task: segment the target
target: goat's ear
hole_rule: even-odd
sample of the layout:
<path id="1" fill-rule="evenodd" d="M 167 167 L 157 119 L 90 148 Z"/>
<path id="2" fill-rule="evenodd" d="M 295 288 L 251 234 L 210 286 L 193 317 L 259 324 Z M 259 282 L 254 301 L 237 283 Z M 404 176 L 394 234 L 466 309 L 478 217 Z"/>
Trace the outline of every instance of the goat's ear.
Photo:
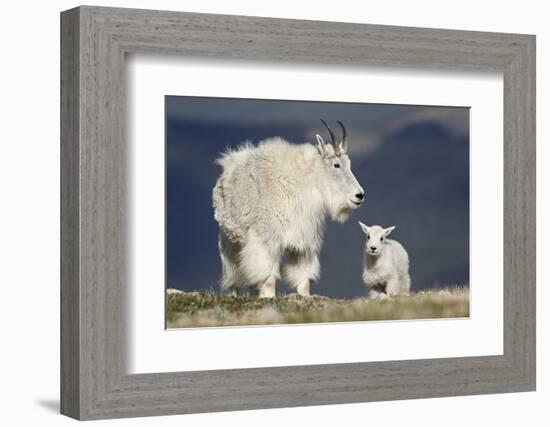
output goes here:
<path id="1" fill-rule="evenodd" d="M 384 236 L 388 236 L 396 227 L 394 226 L 390 226 L 392 227 L 389 227 L 385 229 L 384 230 Z"/>
<path id="2" fill-rule="evenodd" d="M 317 144 L 317 148 L 321 156 L 325 156 L 326 154 L 325 144 L 324 140 L 321 135 L 317 134 L 316 133 Z"/>
<path id="3" fill-rule="evenodd" d="M 360 221 L 358 222 L 363 232 L 367 235 L 368 235 L 369 231 L 369 227 Z"/>

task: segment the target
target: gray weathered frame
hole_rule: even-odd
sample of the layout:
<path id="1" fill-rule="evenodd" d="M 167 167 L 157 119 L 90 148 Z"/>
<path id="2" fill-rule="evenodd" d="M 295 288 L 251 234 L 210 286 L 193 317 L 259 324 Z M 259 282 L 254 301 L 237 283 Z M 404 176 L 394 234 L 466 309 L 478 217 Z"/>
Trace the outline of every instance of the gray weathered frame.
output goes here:
<path id="1" fill-rule="evenodd" d="M 474 394 L 528 391 L 535 390 L 535 36 L 525 35 L 352 24 L 83 6 L 61 13 L 61 413 L 79 419 L 94 419 L 329 404 Z M 495 356 L 419 360 L 127 375 L 125 368 L 124 288 L 126 271 L 124 98 L 124 54 L 138 52 L 179 54 L 184 56 L 294 61 L 302 63 L 409 66 L 456 70 L 486 70 L 503 72 L 504 83 L 504 354 Z"/>

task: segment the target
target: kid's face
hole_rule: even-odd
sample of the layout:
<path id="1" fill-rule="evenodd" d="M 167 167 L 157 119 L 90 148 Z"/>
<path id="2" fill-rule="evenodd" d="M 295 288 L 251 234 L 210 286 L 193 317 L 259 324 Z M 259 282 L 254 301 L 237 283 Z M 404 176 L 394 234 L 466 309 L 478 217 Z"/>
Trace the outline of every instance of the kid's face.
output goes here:
<path id="1" fill-rule="evenodd" d="M 360 222 L 359 223 L 362 230 L 366 236 L 365 250 L 369 255 L 374 256 L 379 256 L 382 250 L 384 242 L 386 238 L 391 232 L 396 227 L 383 228 L 377 225 L 373 226 L 368 226 Z"/>

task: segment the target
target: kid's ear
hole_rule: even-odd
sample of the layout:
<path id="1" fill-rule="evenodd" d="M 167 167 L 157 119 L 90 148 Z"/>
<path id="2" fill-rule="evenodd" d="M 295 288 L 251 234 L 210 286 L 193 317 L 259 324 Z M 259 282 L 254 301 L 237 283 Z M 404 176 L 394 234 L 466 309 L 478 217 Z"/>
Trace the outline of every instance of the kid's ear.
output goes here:
<path id="1" fill-rule="evenodd" d="M 369 227 L 360 221 L 359 220 L 359 224 L 363 232 L 368 235 L 369 231 Z"/>
<path id="2" fill-rule="evenodd" d="M 394 226 L 390 226 L 392 227 L 389 227 L 385 229 L 384 230 L 384 236 L 388 236 L 396 227 Z"/>
<path id="3" fill-rule="evenodd" d="M 317 134 L 316 135 L 317 143 L 317 147 L 320 154 L 323 156 L 326 154 L 325 145 L 324 139 L 323 139 L 321 135 Z"/>

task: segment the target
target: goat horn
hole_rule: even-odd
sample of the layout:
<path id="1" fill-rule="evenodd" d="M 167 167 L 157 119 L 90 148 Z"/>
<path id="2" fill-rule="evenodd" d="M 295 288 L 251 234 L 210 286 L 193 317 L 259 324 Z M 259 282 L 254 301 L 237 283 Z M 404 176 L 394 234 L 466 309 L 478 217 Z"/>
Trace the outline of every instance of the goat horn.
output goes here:
<path id="1" fill-rule="evenodd" d="M 336 151 L 337 145 L 337 144 L 334 133 L 333 132 L 329 127 L 326 122 L 322 119 L 321 120 L 321 121 L 327 129 L 329 132 L 331 137 L 332 143 Z"/>
<path id="2" fill-rule="evenodd" d="M 343 134 L 342 141 L 342 147 L 344 152 L 347 152 L 348 141 L 346 128 L 345 127 L 341 121 L 337 121 L 337 122 L 340 126 L 342 129 Z"/>

